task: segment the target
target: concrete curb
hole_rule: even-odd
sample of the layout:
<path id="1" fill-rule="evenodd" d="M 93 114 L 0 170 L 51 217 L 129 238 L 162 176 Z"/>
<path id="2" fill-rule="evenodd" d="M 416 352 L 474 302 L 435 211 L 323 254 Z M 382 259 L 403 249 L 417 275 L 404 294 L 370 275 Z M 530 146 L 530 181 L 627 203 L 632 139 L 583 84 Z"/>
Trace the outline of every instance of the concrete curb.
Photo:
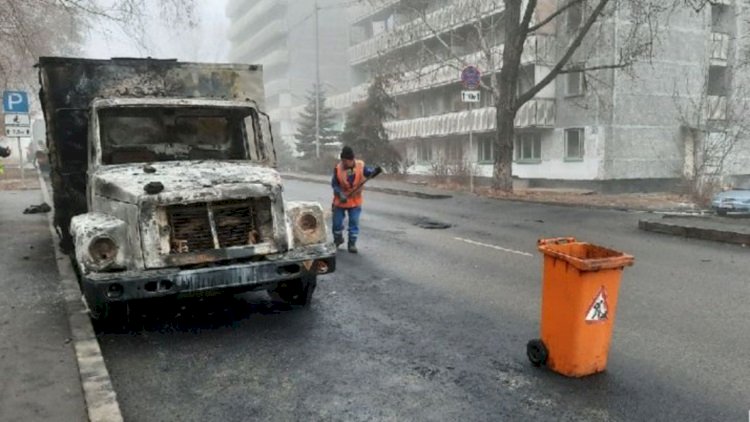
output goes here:
<path id="1" fill-rule="evenodd" d="M 81 298 L 81 292 L 78 286 L 77 277 L 69 257 L 61 252 L 57 245 L 57 235 L 54 225 L 54 212 L 49 212 L 47 216 L 62 288 L 78 365 L 81 384 L 85 399 L 88 418 L 91 422 L 119 422 L 123 421 L 118 401 L 93 328 L 86 309 Z M 40 173 L 39 178 L 42 194 L 45 202 L 51 206 L 53 203 L 49 194 L 46 183 Z"/>
<path id="2" fill-rule="evenodd" d="M 378 187 L 368 185 L 366 189 L 369 191 L 383 193 L 400 196 L 416 197 L 422 199 L 448 199 L 453 197 L 452 195 L 444 194 L 430 194 L 422 192 L 398 189 Z M 292 180 L 296 180 L 312 182 L 322 184 L 328 184 L 328 182 L 312 177 L 310 177 L 295 175 L 282 174 L 282 178 Z"/>
<path id="3" fill-rule="evenodd" d="M 750 234 L 721 230 L 711 229 L 652 221 L 644 220 L 640 220 L 638 225 L 641 230 L 690 238 L 742 245 L 750 245 Z"/>

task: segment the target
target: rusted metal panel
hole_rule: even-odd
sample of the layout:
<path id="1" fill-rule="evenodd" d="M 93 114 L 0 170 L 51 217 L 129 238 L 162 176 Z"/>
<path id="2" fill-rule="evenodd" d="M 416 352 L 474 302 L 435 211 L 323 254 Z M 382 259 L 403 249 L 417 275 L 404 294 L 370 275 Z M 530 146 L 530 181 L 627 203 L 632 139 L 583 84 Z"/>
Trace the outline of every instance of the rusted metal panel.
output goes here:
<path id="1" fill-rule="evenodd" d="M 86 195 L 89 154 L 88 136 L 90 119 L 89 108 L 95 98 L 165 99 L 170 98 L 182 101 L 193 99 L 218 100 L 255 105 L 259 111 L 264 107 L 264 94 L 261 67 L 253 65 L 183 63 L 174 60 L 132 59 L 95 60 L 51 57 L 41 57 L 38 64 L 41 88 L 40 97 L 47 128 L 47 144 L 49 153 L 56 215 L 56 224 L 61 227 L 65 241 L 69 239 L 67 231 L 70 217 L 87 211 Z M 272 145 L 272 139 L 267 139 L 262 143 Z"/>

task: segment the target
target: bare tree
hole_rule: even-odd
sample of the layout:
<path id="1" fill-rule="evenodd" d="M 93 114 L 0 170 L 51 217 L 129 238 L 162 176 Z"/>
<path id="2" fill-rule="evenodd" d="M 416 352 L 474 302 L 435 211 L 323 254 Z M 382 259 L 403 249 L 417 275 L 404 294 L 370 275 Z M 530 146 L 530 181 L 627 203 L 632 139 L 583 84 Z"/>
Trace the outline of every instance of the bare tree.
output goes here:
<path id="1" fill-rule="evenodd" d="M 143 28 L 150 2 L 146 0 L 0 0 L 0 42 L 4 47 L 0 52 L 0 82 L 4 87 L 31 88 L 36 85 L 36 77 L 32 67 L 39 56 L 55 54 L 77 54 L 84 37 L 84 31 L 95 22 L 104 21 L 119 28 L 142 47 L 147 41 L 143 36 Z M 193 1 L 168 0 L 159 2 L 158 11 L 161 19 L 176 26 L 195 26 L 194 5 Z"/>
<path id="2" fill-rule="evenodd" d="M 429 71 L 439 71 L 442 65 L 458 69 L 470 64 L 454 47 L 457 41 L 469 51 L 479 52 L 487 77 L 483 79 L 482 88 L 489 95 L 496 112 L 494 139 L 494 155 L 493 184 L 496 189 L 512 191 L 512 167 L 516 116 L 523 105 L 531 100 L 560 75 L 568 73 L 613 72 L 619 69 L 626 70 L 637 61 L 646 60 L 652 55 L 663 27 L 671 12 L 680 7 L 687 7 L 699 10 L 713 0 L 493 0 L 466 0 L 453 8 L 465 18 L 458 30 L 445 31 L 433 19 L 434 11 L 425 0 L 403 0 L 397 4 L 406 16 L 412 17 L 413 21 L 404 25 L 401 31 L 410 32 L 411 39 L 419 39 L 422 47 L 420 53 L 407 58 L 393 56 L 384 58 L 381 66 L 392 73 L 404 75 L 403 67 L 413 67 L 412 63 L 424 59 L 423 63 L 440 63 Z M 531 46 L 540 50 L 531 53 L 544 55 L 550 70 L 539 80 L 529 79 L 522 66 L 524 55 Z M 628 20 L 627 28 L 607 51 L 601 50 L 601 36 L 609 25 L 616 25 L 618 20 Z M 556 33 L 557 45 L 543 52 L 534 37 Z M 503 8 L 502 15 L 492 11 Z M 566 27 L 567 32 L 555 29 Z M 362 0 L 375 3 L 379 0 Z"/>
<path id="3" fill-rule="evenodd" d="M 705 72 L 700 85 L 686 81 L 683 88 L 675 84 L 673 99 L 679 121 L 683 129 L 682 137 L 685 145 L 685 167 L 682 172 L 690 193 L 697 203 L 706 205 L 712 196 L 720 187 L 740 143 L 750 137 L 750 92 L 747 87 L 735 84 L 729 95 L 724 96 L 712 95 L 710 87 L 711 81 Z"/>

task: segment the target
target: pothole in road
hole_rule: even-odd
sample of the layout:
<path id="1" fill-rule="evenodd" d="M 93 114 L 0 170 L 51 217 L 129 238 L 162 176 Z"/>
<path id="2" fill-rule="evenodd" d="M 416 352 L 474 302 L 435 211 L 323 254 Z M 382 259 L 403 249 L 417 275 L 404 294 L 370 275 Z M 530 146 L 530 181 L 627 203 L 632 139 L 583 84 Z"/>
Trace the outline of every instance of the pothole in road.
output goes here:
<path id="1" fill-rule="evenodd" d="M 419 227 L 425 229 L 447 229 L 453 226 L 451 224 L 442 222 L 428 218 L 423 217 L 418 219 L 414 224 Z"/>

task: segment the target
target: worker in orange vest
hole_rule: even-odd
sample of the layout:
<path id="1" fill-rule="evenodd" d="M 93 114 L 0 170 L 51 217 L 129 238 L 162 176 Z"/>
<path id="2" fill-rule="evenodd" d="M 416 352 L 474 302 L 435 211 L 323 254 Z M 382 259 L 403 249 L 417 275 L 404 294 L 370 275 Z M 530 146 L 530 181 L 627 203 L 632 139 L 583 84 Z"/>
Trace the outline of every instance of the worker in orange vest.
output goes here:
<path id="1" fill-rule="evenodd" d="M 340 154 L 341 162 L 335 167 L 332 182 L 332 186 L 334 194 L 333 203 L 333 230 L 334 242 L 337 247 L 344 243 L 343 231 L 346 214 L 348 214 L 348 252 L 353 253 L 359 253 L 356 244 L 359 233 L 359 220 L 362 209 L 363 198 L 362 194 L 364 181 L 381 173 L 383 168 L 366 166 L 362 160 L 356 160 L 353 149 L 348 146 L 344 146 Z"/>

